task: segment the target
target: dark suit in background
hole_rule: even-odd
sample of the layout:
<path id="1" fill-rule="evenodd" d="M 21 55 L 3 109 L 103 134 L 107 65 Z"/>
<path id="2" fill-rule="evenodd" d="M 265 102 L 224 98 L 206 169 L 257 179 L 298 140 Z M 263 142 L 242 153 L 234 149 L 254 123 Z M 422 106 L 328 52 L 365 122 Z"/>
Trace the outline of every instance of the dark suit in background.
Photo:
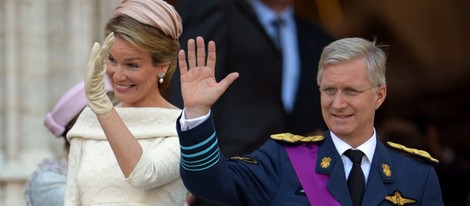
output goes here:
<path id="1" fill-rule="evenodd" d="M 292 113 L 285 112 L 281 98 L 282 74 L 282 55 L 260 23 L 252 6 L 248 0 L 199 0 L 197 4 L 190 0 L 179 0 L 176 7 L 182 18 L 184 31 L 180 39 L 181 47 L 186 49 L 188 39 L 198 36 L 204 37 L 206 41 L 213 40 L 217 43 L 217 55 L 216 76 L 218 80 L 230 73 L 236 71 L 241 75 L 231 86 L 212 108 L 219 134 L 225 138 L 220 139 L 220 145 L 226 156 L 247 154 L 258 148 L 270 134 L 288 131 L 293 133 L 306 135 L 325 128 L 320 111 L 319 91 L 316 82 L 317 69 L 319 57 L 324 46 L 331 42 L 332 38 L 320 27 L 299 17 L 295 17 L 297 27 L 298 43 L 300 58 L 300 74 L 297 93 Z M 172 81 L 171 101 L 178 106 L 182 106 L 180 90 L 179 71 L 177 71 Z"/>

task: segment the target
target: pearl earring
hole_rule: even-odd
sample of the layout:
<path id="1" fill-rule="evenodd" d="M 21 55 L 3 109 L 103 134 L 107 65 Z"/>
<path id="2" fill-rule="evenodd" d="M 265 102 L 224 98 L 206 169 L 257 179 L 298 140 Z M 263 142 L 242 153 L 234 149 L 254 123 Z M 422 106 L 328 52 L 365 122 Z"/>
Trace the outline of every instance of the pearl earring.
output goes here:
<path id="1" fill-rule="evenodd" d="M 161 85 L 164 81 L 165 73 L 159 73 L 158 76 L 158 81 Z"/>

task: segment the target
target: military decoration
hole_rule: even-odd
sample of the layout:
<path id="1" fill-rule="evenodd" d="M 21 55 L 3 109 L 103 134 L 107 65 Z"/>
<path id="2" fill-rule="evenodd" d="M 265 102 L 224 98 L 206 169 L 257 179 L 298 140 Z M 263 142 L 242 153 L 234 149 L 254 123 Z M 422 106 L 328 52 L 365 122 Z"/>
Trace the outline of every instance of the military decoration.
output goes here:
<path id="1" fill-rule="evenodd" d="M 408 198 L 404 197 L 399 191 L 395 191 L 392 195 L 389 195 L 385 197 L 385 201 L 386 200 L 390 202 L 395 205 L 402 206 L 402 205 L 416 203 L 416 200 L 415 200 Z"/>
<path id="2" fill-rule="evenodd" d="M 323 157 L 321 162 L 320 164 L 321 168 L 325 169 L 329 167 L 332 159 L 330 158 L 332 157 Z"/>
<path id="3" fill-rule="evenodd" d="M 385 176 L 389 177 L 391 176 L 391 172 L 390 167 L 389 165 L 384 163 L 384 164 L 381 165 L 382 169 L 383 172 Z"/>

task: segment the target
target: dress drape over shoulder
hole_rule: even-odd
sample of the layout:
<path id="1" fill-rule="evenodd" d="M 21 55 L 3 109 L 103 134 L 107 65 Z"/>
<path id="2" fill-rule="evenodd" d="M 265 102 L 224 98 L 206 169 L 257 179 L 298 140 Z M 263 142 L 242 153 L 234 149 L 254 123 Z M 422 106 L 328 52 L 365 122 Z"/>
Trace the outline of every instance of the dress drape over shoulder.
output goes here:
<path id="1" fill-rule="evenodd" d="M 87 107 L 81 114 L 73 128 L 69 131 L 67 138 L 71 144 L 69 159 L 69 171 L 65 201 L 65 205 L 173 205 L 183 205 L 187 194 L 179 175 L 179 162 L 180 154 L 179 143 L 175 126 L 176 119 L 182 111 L 178 109 L 152 108 L 129 108 L 119 107 L 115 108 L 130 131 L 136 138 L 144 151 L 141 158 L 129 177 L 125 178 L 118 164 L 110 145 L 107 140 L 95 114 Z"/>

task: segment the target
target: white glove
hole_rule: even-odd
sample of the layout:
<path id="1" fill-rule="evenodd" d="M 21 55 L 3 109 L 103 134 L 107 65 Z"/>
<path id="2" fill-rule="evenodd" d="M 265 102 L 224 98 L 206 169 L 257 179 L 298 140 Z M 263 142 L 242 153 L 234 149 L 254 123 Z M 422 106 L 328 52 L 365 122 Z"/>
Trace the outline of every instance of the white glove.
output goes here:
<path id="1" fill-rule="evenodd" d="M 108 57 L 109 52 L 114 42 L 114 34 L 110 33 L 106 38 L 101 48 L 99 43 L 95 42 L 92 48 L 90 55 L 87 69 L 85 79 L 85 89 L 88 102 L 88 106 L 93 110 L 95 114 L 104 114 L 112 110 L 113 106 L 112 102 L 106 94 L 104 75 L 106 71 L 106 62 L 105 62 Z"/>

